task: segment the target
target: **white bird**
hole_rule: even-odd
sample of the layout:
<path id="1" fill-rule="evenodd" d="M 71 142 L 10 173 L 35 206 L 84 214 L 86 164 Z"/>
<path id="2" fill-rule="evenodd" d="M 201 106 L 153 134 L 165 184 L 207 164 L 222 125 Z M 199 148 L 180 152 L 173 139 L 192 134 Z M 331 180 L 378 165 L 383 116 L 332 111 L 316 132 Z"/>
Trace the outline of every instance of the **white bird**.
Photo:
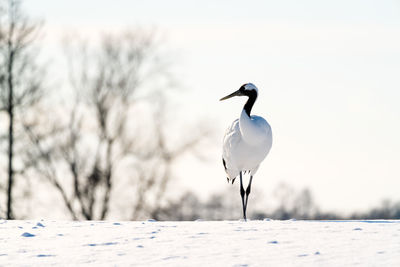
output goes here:
<path id="1" fill-rule="evenodd" d="M 223 148 L 222 161 L 227 175 L 228 184 L 231 179 L 233 183 L 238 175 L 240 176 L 240 194 L 242 199 L 243 215 L 246 221 L 246 213 L 248 197 L 250 193 L 252 180 L 260 165 L 271 149 L 272 143 L 272 131 L 270 126 L 264 118 L 255 115 L 251 115 L 251 110 L 258 96 L 258 89 L 253 83 L 246 83 L 240 87 L 240 89 L 220 99 L 220 101 L 236 96 L 247 96 L 248 100 L 244 106 L 239 119 L 236 119 L 226 131 L 223 141 Z M 242 179 L 242 173 L 250 172 L 250 181 L 245 192 Z"/>

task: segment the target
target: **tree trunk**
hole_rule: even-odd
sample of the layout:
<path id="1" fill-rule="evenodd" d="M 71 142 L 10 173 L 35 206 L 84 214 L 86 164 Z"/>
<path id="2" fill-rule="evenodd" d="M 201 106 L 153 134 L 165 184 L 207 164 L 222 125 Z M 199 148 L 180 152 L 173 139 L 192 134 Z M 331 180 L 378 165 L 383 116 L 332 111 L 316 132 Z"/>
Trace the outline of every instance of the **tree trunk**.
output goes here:
<path id="1" fill-rule="evenodd" d="M 7 202 L 7 219 L 13 219 L 12 204 L 12 194 L 14 174 L 13 165 L 13 154 L 14 132 L 14 126 L 13 128 L 14 120 L 14 114 L 13 91 L 13 74 L 12 76 L 13 64 L 14 54 L 12 48 L 10 47 L 10 50 L 7 73 L 8 71 L 8 87 L 9 91 L 8 98 L 8 106 L 7 110 L 9 118 L 9 124 L 8 147 L 8 179 Z"/>

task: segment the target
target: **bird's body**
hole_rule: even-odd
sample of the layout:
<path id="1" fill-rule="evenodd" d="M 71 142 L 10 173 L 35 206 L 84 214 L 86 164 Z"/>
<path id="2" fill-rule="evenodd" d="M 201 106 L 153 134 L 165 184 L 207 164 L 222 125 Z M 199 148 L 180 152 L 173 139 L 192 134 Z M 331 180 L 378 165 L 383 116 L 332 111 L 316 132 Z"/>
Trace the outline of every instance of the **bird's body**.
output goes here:
<path id="1" fill-rule="evenodd" d="M 272 135 L 271 128 L 267 121 L 261 117 L 253 115 L 249 118 L 246 113 L 242 111 L 240 119 L 236 119 L 226 131 L 223 142 L 223 158 L 225 162 L 227 175 L 229 179 L 235 179 L 241 171 L 249 171 L 252 176 L 257 172 L 259 165 L 267 155 L 272 145 Z"/>
<path id="2" fill-rule="evenodd" d="M 238 120 L 237 118 L 226 131 L 223 141 L 223 149 L 222 158 L 224 167 L 228 177 L 228 183 L 231 179 L 233 183 L 237 176 L 240 176 L 240 191 L 242 199 L 244 217 L 246 220 L 246 212 L 248 196 L 250 194 L 252 178 L 257 171 L 261 163 L 270 151 L 272 144 L 272 134 L 271 127 L 265 119 L 259 116 L 251 115 L 251 110 L 258 96 L 258 90 L 252 83 L 246 83 L 239 90 L 221 99 L 224 100 L 234 96 L 248 96 L 248 100 L 245 105 Z M 250 172 L 250 180 L 246 191 L 244 190 L 242 180 L 242 173 Z M 246 198 L 243 197 L 246 192 Z"/>

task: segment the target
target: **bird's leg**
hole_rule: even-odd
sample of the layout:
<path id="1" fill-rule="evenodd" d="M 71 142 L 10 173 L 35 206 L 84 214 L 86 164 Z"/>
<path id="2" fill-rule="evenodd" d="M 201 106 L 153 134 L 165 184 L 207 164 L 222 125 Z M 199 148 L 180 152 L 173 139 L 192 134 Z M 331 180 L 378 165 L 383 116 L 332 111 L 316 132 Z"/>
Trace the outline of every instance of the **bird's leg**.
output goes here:
<path id="1" fill-rule="evenodd" d="M 248 197 L 251 191 L 251 185 L 253 177 L 251 174 L 250 179 L 247 189 L 246 190 L 245 209 L 244 207 L 245 213 L 247 209 Z"/>
<path id="2" fill-rule="evenodd" d="M 240 192 L 242 200 L 242 204 L 243 212 L 244 219 L 246 222 L 246 213 L 245 202 L 244 198 L 245 192 L 243 185 L 242 178 L 242 172 L 240 172 Z"/>

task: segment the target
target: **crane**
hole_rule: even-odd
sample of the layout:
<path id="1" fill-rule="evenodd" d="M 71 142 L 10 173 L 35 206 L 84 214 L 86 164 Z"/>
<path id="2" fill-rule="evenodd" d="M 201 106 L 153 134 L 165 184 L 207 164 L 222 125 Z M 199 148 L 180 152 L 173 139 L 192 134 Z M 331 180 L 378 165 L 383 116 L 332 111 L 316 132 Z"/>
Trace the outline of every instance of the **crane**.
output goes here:
<path id="1" fill-rule="evenodd" d="M 235 96 L 246 96 L 248 99 L 244 106 L 239 118 L 233 121 L 230 127 L 226 130 L 223 141 L 223 145 L 222 162 L 227 176 L 228 184 L 231 180 L 233 184 L 238 175 L 240 178 L 240 193 L 242 201 L 243 215 L 245 221 L 248 198 L 251 191 L 251 186 L 253 178 L 258 169 L 260 164 L 265 158 L 271 149 L 272 143 L 272 131 L 270 125 L 264 118 L 255 115 L 251 115 L 252 108 L 258 96 L 258 89 L 253 83 L 245 83 L 238 90 L 220 99 L 220 101 L 228 99 Z M 247 171 L 250 175 L 250 179 L 246 190 L 244 190 L 242 177 Z"/>

